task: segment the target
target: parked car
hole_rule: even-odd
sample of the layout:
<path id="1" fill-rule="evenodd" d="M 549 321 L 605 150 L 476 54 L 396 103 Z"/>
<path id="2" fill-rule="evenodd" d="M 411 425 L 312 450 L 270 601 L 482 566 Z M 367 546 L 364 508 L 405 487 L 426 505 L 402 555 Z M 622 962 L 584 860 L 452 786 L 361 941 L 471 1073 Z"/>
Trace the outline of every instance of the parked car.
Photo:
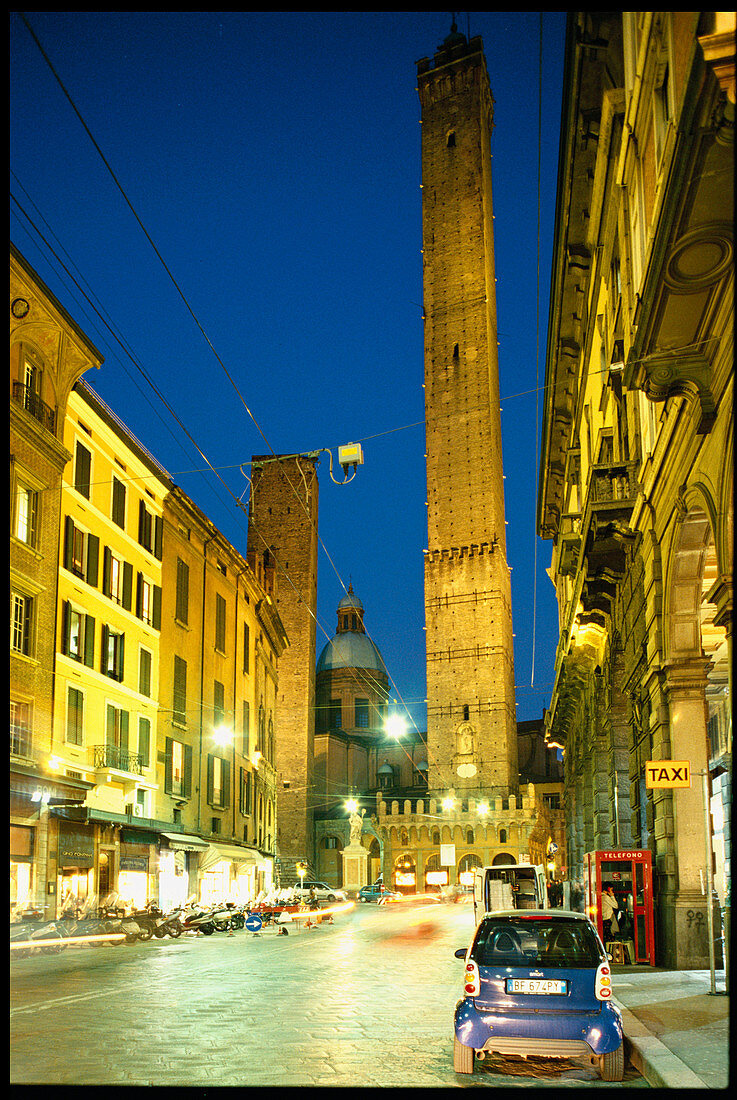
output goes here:
<path id="1" fill-rule="evenodd" d="M 362 887 L 358 893 L 358 899 L 362 902 L 371 902 L 390 899 L 397 896 L 380 882 Z"/>
<path id="2" fill-rule="evenodd" d="M 459 1073 L 473 1073 L 474 1060 L 492 1053 L 574 1058 L 587 1057 L 598 1069 L 603 1081 L 621 1081 L 624 1073 L 623 1027 L 620 1012 L 612 1002 L 611 966 L 593 923 L 584 914 L 560 910 L 507 910 L 486 915 L 479 923 L 470 946 L 456 951 L 456 957 L 465 960 L 463 996 L 456 1006 L 454 1021 L 454 1070 Z"/>
<path id="3" fill-rule="evenodd" d="M 330 902 L 339 901 L 347 901 L 347 895 L 343 890 L 336 888 L 330 887 L 325 883 L 312 880 L 305 880 L 304 882 L 296 884 L 294 888 L 294 894 L 302 900 L 310 896 L 312 890 L 314 889 L 316 898 L 321 901 L 325 900 Z"/>

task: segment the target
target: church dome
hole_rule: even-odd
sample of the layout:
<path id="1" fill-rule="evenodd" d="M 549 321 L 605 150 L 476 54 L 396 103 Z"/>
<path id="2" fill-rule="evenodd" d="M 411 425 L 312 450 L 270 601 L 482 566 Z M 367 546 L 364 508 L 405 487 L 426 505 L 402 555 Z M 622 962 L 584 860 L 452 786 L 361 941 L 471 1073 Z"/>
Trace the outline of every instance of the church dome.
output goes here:
<path id="1" fill-rule="evenodd" d="M 336 633 L 323 649 L 318 660 L 316 671 L 318 673 L 339 669 L 366 669 L 387 675 L 386 668 L 378 648 L 366 634 L 363 619 L 364 608 L 362 602 L 355 594 L 350 583 L 347 594 L 342 598 L 338 606 L 338 627 Z"/>
<path id="2" fill-rule="evenodd" d="M 372 670 L 386 674 L 386 669 L 379 650 L 366 634 L 352 631 L 342 631 L 334 636 L 323 649 L 317 664 L 317 672 L 346 668 L 356 668 Z"/>

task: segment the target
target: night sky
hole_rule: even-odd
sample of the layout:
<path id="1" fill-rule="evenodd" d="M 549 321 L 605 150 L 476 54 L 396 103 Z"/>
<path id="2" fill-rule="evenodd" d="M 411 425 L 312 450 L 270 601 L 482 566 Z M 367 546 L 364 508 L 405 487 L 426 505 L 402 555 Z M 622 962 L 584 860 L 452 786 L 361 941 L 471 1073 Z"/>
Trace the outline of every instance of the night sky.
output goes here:
<path id="1" fill-rule="evenodd" d="M 426 547 L 419 108 L 415 61 L 432 54 L 450 31 L 452 12 L 24 12 L 38 43 L 17 11 L 10 14 L 11 110 L 11 239 L 104 356 L 104 365 L 85 379 L 231 542 L 245 554 L 249 463 L 252 455 L 331 449 L 338 481 L 337 446 L 360 441 L 366 461 L 349 485 L 332 484 L 325 454 L 320 463 L 317 654 L 337 628 L 336 608 L 350 582 L 365 606 L 365 628 L 381 650 L 392 682 L 391 696 L 420 730 L 425 730 L 425 654 L 422 550 Z M 558 629 L 554 589 L 546 574 L 552 546 L 536 538 L 535 510 L 561 102 L 565 12 L 544 13 L 540 77 L 540 14 L 535 12 L 458 13 L 458 30 L 482 36 L 495 104 L 492 162 L 508 558 L 512 577 L 518 719 L 538 719 L 549 702 Z"/>

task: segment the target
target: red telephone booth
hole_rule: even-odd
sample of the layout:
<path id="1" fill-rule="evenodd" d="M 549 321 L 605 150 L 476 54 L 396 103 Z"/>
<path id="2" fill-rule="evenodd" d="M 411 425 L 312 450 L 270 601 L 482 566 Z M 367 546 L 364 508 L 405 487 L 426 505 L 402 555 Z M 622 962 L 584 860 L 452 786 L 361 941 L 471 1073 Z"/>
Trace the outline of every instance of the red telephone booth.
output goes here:
<path id="1" fill-rule="evenodd" d="M 619 941 L 625 945 L 630 962 L 655 965 L 653 896 L 652 881 L 652 854 L 649 850 L 625 849 L 587 853 L 584 858 L 585 894 L 586 912 L 595 924 L 602 940 L 606 939 L 602 923 L 600 898 L 604 890 L 611 885 L 618 905 Z"/>

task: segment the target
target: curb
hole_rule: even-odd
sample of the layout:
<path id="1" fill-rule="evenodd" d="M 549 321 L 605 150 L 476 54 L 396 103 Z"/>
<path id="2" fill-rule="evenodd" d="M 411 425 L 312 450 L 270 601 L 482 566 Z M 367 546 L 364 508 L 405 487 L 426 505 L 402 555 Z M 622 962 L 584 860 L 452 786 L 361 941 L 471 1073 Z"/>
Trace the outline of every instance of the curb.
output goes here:
<path id="1" fill-rule="evenodd" d="M 706 1089 L 708 1085 L 664 1044 L 648 1030 L 636 1016 L 614 997 L 613 999 L 622 1014 L 625 1042 L 625 1054 L 631 1063 L 652 1087 L 687 1089 L 692 1088 Z"/>

